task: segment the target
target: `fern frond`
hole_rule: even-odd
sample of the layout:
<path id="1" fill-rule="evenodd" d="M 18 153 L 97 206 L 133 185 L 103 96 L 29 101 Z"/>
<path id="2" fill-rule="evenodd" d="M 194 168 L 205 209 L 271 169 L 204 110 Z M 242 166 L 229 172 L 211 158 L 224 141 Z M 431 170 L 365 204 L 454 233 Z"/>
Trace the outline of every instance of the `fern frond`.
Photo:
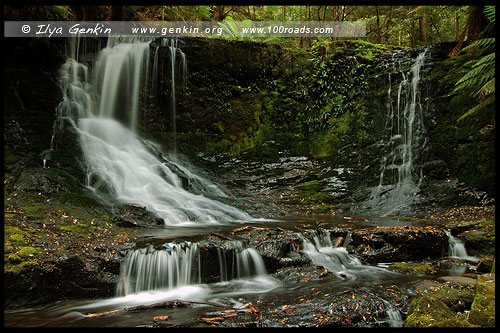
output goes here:
<path id="1" fill-rule="evenodd" d="M 481 58 L 474 66 L 479 66 L 487 63 L 492 65 L 494 69 L 495 63 L 495 53 L 491 53 L 491 54 L 486 55 Z"/>
<path id="2" fill-rule="evenodd" d="M 494 48 L 495 46 L 495 38 L 482 38 L 484 39 L 479 39 L 461 50 L 464 52 L 473 48 L 479 48 L 483 49 Z"/>
<path id="3" fill-rule="evenodd" d="M 487 63 L 474 67 L 461 78 L 457 81 L 456 86 L 457 86 L 453 91 L 453 93 L 459 92 L 459 91 L 470 88 L 474 86 L 481 86 L 487 81 L 491 80 L 495 76 L 494 69 L 494 65 Z"/>
<path id="4" fill-rule="evenodd" d="M 472 115 L 473 115 L 483 108 L 495 102 L 495 97 L 496 96 L 492 95 L 490 97 L 485 100 L 481 103 L 468 110 L 468 111 L 458 118 L 457 121 L 458 122 Z"/>
<path id="5" fill-rule="evenodd" d="M 495 22 L 495 6 L 489 5 L 490 6 L 485 6 L 484 11 L 485 15 L 490 22 L 494 24 Z"/>
<path id="6" fill-rule="evenodd" d="M 484 95 L 485 96 L 487 96 L 495 92 L 495 78 L 494 78 L 490 80 L 485 84 L 484 84 L 478 92 L 478 94 L 480 93 Z"/>

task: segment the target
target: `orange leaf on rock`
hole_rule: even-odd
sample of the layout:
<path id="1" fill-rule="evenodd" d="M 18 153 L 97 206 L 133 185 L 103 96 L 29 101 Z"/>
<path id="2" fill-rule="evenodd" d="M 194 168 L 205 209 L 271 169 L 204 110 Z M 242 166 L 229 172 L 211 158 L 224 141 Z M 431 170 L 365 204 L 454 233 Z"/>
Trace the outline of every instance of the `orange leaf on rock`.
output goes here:
<path id="1" fill-rule="evenodd" d="M 259 313 L 260 311 L 255 307 L 251 304 L 248 304 L 248 306 L 252 312 L 253 313 Z"/>

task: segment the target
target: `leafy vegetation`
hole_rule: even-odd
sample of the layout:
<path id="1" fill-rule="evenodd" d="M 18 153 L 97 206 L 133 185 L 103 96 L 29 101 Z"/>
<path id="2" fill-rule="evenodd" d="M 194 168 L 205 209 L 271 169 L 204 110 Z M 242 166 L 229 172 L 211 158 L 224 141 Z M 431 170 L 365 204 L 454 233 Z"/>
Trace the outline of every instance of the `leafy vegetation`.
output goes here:
<path id="1" fill-rule="evenodd" d="M 483 38 L 476 41 L 466 47 L 461 51 L 470 51 L 478 48 L 484 50 L 485 54 L 478 60 L 474 60 L 472 67 L 466 74 L 457 81 L 457 86 L 452 93 L 461 93 L 472 89 L 473 95 L 479 98 L 479 104 L 470 109 L 457 120 L 460 120 L 475 113 L 480 109 L 495 102 L 495 37 L 489 38 Z M 490 23 L 494 25 L 495 21 L 495 6 L 486 6 L 484 11 Z"/>

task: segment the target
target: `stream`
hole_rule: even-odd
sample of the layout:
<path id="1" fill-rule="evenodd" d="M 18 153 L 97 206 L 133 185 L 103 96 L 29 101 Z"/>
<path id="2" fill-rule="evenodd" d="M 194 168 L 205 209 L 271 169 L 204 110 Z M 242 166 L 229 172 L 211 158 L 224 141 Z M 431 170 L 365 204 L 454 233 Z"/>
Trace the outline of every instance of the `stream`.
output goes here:
<path id="1" fill-rule="evenodd" d="M 223 324 L 229 326 L 255 323 L 255 314 L 242 312 L 248 302 L 260 309 L 262 315 L 260 324 L 264 326 L 285 326 L 274 309 L 286 317 L 286 326 L 314 326 L 322 308 L 334 313 L 334 306 L 347 307 L 346 299 L 337 305 L 345 295 L 349 296 L 347 301 L 358 301 L 357 306 L 365 313 L 366 323 L 361 327 L 401 327 L 409 299 L 416 294 L 416 290 L 442 276 L 462 275 L 476 258 L 467 256 L 464 247 L 451 236 L 448 257 L 436 258 L 440 268 L 435 276 L 412 275 L 394 272 L 386 268 L 392 263 L 363 264 L 358 258 L 347 251 L 349 240 L 332 237 L 327 231 L 347 225 L 345 217 L 319 216 L 290 216 L 279 220 L 255 222 L 251 227 L 266 229 L 280 228 L 284 232 L 292 233 L 299 228 L 304 231 L 297 233 L 302 253 L 312 261 L 308 264 L 285 266 L 269 273 L 258 252 L 248 252 L 251 247 L 233 237 L 217 249 L 227 249 L 227 245 L 234 246 L 238 251 L 218 252 L 217 258 L 210 258 L 210 265 L 217 262 L 218 281 L 203 283 L 206 257 L 201 256 L 198 248 L 206 244 L 201 241 L 212 233 L 230 234 L 231 230 L 241 228 L 241 223 L 210 228 L 170 227 L 142 230 L 137 243 L 138 250 L 129 253 L 122 263 L 122 272 L 127 270 L 125 263 L 133 267 L 134 272 L 124 274 L 127 286 L 140 277 L 149 281 L 137 282 L 138 288 L 124 296 L 122 281 L 118 282 L 116 295 L 105 299 L 77 301 L 63 301 L 39 308 L 5 311 L 5 326 L 92 327 L 123 327 L 151 325 L 154 317 L 167 315 L 169 319 L 161 324 L 166 327 L 185 327 L 196 325 L 196 319 L 227 309 L 240 309 L 241 313 L 231 321 L 225 320 Z M 365 217 L 358 223 L 350 223 L 354 228 L 407 226 L 408 222 L 386 217 Z M 139 311 L 127 311 L 130 307 L 147 305 L 175 300 L 193 303 L 189 306 L 156 308 Z M 425 221 L 412 221 L 413 226 L 425 226 Z M 108 311 L 116 313 L 95 317 L 91 315 Z M 296 259 L 296 252 L 291 250 L 288 254 L 290 260 Z M 374 320 L 368 320 L 366 313 L 373 313 Z M 343 241 L 345 247 L 337 245 Z M 131 253 L 136 255 L 131 261 Z M 458 259 L 451 262 L 447 258 Z"/>

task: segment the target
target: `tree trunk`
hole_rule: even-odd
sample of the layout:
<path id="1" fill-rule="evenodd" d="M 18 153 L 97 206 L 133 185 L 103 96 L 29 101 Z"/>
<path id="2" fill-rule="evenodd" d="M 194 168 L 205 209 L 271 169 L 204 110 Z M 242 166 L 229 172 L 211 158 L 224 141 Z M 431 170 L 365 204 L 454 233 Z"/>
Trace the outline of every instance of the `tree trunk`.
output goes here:
<path id="1" fill-rule="evenodd" d="M 124 20 L 124 7 L 122 6 L 113 5 L 112 8 L 111 20 L 114 21 L 120 21 Z"/>
<path id="2" fill-rule="evenodd" d="M 224 10 L 224 6 L 217 5 L 215 8 L 214 12 L 213 12 L 212 16 L 215 21 L 223 21 L 225 17 Z"/>
<path id="3" fill-rule="evenodd" d="M 382 43 L 381 42 L 381 36 L 380 25 L 379 10 L 379 6 L 375 6 L 376 16 L 376 38 L 375 42 L 378 44 Z"/>
<path id="4" fill-rule="evenodd" d="M 392 20 L 393 10 L 391 5 L 389 8 L 389 15 L 387 20 L 385 36 L 384 37 L 384 42 L 387 44 L 389 44 L 389 38 L 390 34 L 389 34 L 391 25 L 390 27 L 390 25 Z"/>
<path id="5" fill-rule="evenodd" d="M 428 44 L 427 42 L 426 23 L 426 16 L 424 13 L 419 19 L 420 31 L 421 35 L 421 39 L 424 45 L 424 46 Z"/>
<path id="6" fill-rule="evenodd" d="M 416 47 L 416 34 L 415 29 L 416 31 L 415 25 L 416 27 L 415 21 L 413 18 L 411 21 L 410 35 L 411 39 L 411 47 L 414 48 Z"/>
<path id="7" fill-rule="evenodd" d="M 488 22 L 484 14 L 484 5 L 479 6 L 473 6 L 469 15 L 468 19 L 468 23 L 467 42 L 471 43 L 479 39 L 479 35 L 481 31 L 485 28 Z"/>

